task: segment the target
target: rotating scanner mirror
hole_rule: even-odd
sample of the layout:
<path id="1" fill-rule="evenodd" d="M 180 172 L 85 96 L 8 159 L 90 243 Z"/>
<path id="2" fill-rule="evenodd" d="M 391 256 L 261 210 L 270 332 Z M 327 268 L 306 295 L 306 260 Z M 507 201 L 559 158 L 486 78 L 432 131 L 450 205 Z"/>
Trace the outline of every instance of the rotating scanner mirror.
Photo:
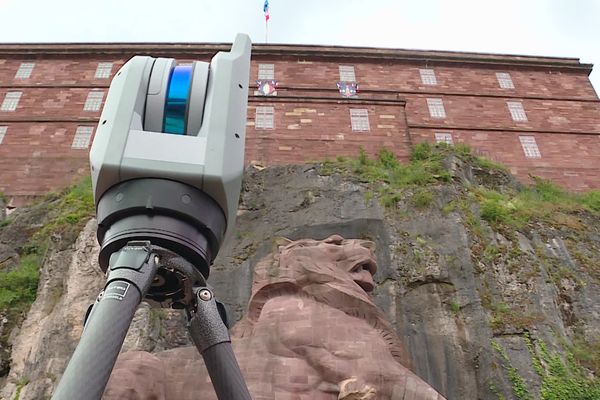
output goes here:
<path id="1" fill-rule="evenodd" d="M 163 127 L 162 131 L 166 133 L 175 134 L 186 134 L 189 99 L 192 77 L 192 66 L 176 66 L 172 71 L 169 79 L 165 104 Z"/>
<path id="2" fill-rule="evenodd" d="M 150 73 L 143 126 L 143 131 L 181 135 L 197 136 L 201 127 L 206 97 L 206 93 L 209 76 L 209 64 L 204 62 L 194 62 L 190 65 L 178 65 L 174 59 L 159 58 L 154 60 Z"/>

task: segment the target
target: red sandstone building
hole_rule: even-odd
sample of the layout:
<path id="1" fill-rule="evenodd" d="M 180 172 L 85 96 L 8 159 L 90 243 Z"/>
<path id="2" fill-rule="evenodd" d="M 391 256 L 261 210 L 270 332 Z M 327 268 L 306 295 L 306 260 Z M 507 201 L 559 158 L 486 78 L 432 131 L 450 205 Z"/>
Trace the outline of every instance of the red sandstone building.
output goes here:
<path id="1" fill-rule="evenodd" d="M 248 114 L 246 161 L 267 165 L 321 160 L 341 155 L 357 155 L 360 145 L 372 154 L 382 147 L 390 148 L 403 158 L 408 157 L 410 145 L 422 141 L 468 144 L 478 153 L 506 165 L 520 178 L 527 181 L 529 174 L 545 177 L 573 190 L 600 189 L 600 101 L 588 78 L 593 65 L 580 63 L 578 59 L 385 49 L 288 45 L 254 45 L 250 82 L 277 83 L 276 91 L 267 96 L 256 87 L 250 90 Z M 135 54 L 175 58 L 183 62 L 196 59 L 207 61 L 219 50 L 229 50 L 227 45 L 186 44 L 0 44 L 0 188 L 12 206 L 19 206 L 29 198 L 70 183 L 76 175 L 87 173 L 87 154 L 111 79 L 121 66 Z"/>

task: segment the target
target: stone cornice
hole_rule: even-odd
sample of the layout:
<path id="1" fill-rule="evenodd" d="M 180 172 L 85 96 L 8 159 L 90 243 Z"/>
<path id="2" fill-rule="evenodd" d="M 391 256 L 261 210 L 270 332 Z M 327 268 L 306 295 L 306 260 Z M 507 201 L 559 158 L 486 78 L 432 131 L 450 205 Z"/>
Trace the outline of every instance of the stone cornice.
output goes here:
<path id="1" fill-rule="evenodd" d="M 445 63 L 479 64 L 560 69 L 573 69 L 591 72 L 593 65 L 582 63 L 576 58 L 550 57 L 482 53 L 445 51 L 396 49 L 385 48 L 279 44 L 253 44 L 253 58 L 292 57 L 307 61 L 326 58 L 338 59 L 354 59 L 366 61 L 411 62 L 428 64 Z M 149 54 L 157 56 L 184 58 L 203 58 L 210 57 L 219 51 L 229 50 L 232 45 L 224 43 L 62 43 L 9 43 L 0 45 L 0 58 L 11 57 L 69 57 L 84 56 L 98 58 L 109 56 L 115 58 L 128 58 L 135 54 Z"/>

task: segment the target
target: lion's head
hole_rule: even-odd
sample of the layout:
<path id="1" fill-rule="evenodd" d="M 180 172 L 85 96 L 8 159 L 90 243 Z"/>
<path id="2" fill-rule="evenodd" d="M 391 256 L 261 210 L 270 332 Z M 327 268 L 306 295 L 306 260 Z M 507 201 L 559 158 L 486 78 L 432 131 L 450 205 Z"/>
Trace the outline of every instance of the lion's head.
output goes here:
<path id="1" fill-rule="evenodd" d="M 272 254 L 262 260 L 256 265 L 253 286 L 253 294 L 270 285 L 285 283 L 289 283 L 308 291 L 314 285 L 323 285 L 340 290 L 351 296 L 355 296 L 367 302 L 371 302 L 369 294 L 374 288 L 373 276 L 377 270 L 377 265 L 374 253 L 374 243 L 366 240 L 352 239 L 345 239 L 338 235 L 333 235 L 323 240 L 304 239 L 295 241 L 284 239 L 278 239 Z"/>
<path id="2" fill-rule="evenodd" d="M 247 312 L 243 320 L 238 323 L 235 332 L 242 336 L 250 333 L 255 322 L 259 320 L 263 307 L 269 300 L 279 296 L 292 294 L 301 297 L 309 297 L 319 302 L 340 310 L 351 316 L 363 319 L 380 332 L 388 344 L 393 355 L 399 359 L 403 364 L 408 365 L 408 359 L 402 345 L 398 342 L 391 326 L 383 313 L 373 302 L 370 295 L 375 285 L 373 277 L 377 270 L 376 258 L 374 252 L 375 247 L 373 242 L 359 239 L 345 239 L 337 234 L 322 240 L 304 239 L 293 241 L 286 239 L 279 239 L 274 242 L 274 248 L 272 253 L 258 262 L 255 268 L 252 292 Z"/>

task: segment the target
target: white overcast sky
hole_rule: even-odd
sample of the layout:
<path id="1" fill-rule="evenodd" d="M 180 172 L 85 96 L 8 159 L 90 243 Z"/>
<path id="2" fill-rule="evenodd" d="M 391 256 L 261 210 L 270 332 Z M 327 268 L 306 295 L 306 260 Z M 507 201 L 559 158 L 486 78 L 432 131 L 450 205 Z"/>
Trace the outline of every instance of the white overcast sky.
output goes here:
<path id="1" fill-rule="evenodd" d="M 269 43 L 342 45 L 418 49 L 468 51 L 494 53 L 576 57 L 583 62 L 597 65 L 591 76 L 596 92 L 600 90 L 600 0 L 270 0 Z M 167 1 L 145 0 L 0 0 L 0 43 L 25 42 L 231 42 L 237 32 L 247 32 L 255 43 L 265 42 L 265 24 L 262 8 L 264 0 L 173 0 Z"/>

